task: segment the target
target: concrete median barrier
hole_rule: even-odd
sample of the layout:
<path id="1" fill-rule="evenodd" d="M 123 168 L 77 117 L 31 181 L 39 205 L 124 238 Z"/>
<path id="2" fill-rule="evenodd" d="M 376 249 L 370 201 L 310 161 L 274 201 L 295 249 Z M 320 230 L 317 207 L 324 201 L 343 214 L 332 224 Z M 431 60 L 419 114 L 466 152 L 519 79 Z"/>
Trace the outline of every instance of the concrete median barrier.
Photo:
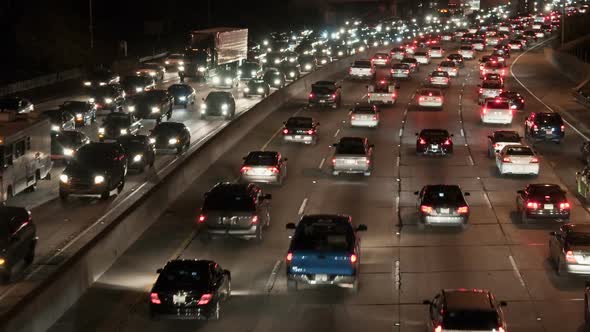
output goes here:
<path id="1" fill-rule="evenodd" d="M 116 210 L 109 211 L 99 220 L 100 224 L 91 231 L 84 233 L 76 244 L 69 248 L 62 257 L 68 258 L 56 265 L 48 276 L 41 280 L 26 282 L 0 305 L 4 307 L 0 315 L 0 331 L 21 332 L 41 332 L 51 327 L 114 262 L 130 246 L 164 213 L 168 206 L 180 196 L 204 171 L 224 154 L 230 152 L 231 148 L 275 110 L 286 103 L 296 101 L 302 103 L 310 89 L 312 83 L 343 71 L 357 58 L 364 58 L 378 50 L 370 50 L 369 53 L 358 54 L 328 65 L 303 77 L 269 96 L 228 124 L 219 128 L 198 142 L 194 142 L 187 153 L 153 177 L 144 185 L 135 189 L 139 192 L 134 199 L 122 205 Z"/>

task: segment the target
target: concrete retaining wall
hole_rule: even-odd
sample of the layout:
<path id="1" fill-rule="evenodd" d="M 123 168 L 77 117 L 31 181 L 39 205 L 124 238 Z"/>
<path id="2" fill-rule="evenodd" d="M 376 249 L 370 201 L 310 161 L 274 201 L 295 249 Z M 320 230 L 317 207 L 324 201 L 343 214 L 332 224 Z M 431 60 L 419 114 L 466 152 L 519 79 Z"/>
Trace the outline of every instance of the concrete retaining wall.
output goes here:
<path id="1" fill-rule="evenodd" d="M 545 48 L 544 51 L 545 56 L 550 63 L 557 69 L 577 84 L 579 84 L 587 80 L 590 76 L 590 65 L 578 59 L 577 57 L 562 50 L 549 48 Z"/>
<path id="2" fill-rule="evenodd" d="M 291 100 L 305 96 L 313 82 L 345 70 L 354 59 L 368 57 L 366 53 L 353 56 L 328 65 L 303 77 L 299 80 L 272 94 L 223 128 L 211 138 L 192 146 L 184 161 L 175 164 L 158 177 L 153 179 L 153 186 L 134 204 L 114 218 L 110 224 L 93 236 L 51 276 L 7 312 L 0 317 L 0 331 L 21 332 L 42 332 L 51 327 L 116 260 L 130 246 L 163 214 L 167 207 L 181 195 L 195 179 L 224 154 L 229 152 L 231 148 L 275 110 Z"/>

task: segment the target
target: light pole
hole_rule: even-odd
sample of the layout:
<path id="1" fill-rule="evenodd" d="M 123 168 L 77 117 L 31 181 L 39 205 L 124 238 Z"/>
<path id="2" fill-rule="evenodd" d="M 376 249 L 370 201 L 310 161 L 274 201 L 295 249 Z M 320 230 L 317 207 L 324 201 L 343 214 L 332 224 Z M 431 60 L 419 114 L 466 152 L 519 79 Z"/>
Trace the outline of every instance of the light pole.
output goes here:
<path id="1" fill-rule="evenodd" d="M 562 10 L 561 31 L 561 44 L 562 48 L 565 42 L 565 26 L 566 12 L 565 8 L 566 0 L 563 1 Z"/>
<path id="2" fill-rule="evenodd" d="M 91 51 L 94 47 L 93 28 L 93 23 L 92 0 L 89 0 L 89 29 L 90 41 L 90 45 Z"/>

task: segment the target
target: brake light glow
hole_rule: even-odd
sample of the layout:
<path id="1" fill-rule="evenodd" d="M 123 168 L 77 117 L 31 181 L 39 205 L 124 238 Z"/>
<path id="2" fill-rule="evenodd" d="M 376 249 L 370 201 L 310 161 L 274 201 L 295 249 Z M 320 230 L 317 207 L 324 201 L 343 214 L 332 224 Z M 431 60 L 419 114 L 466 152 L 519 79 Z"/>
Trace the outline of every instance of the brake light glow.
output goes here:
<path id="1" fill-rule="evenodd" d="M 539 163 L 539 159 L 536 157 L 532 157 L 530 163 Z"/>
<path id="2" fill-rule="evenodd" d="M 423 97 L 419 97 L 419 101 L 423 101 L 426 99 Z"/>
<path id="3" fill-rule="evenodd" d="M 565 130 L 565 126 L 563 125 L 560 126 L 561 131 L 564 131 Z"/>
<path id="4" fill-rule="evenodd" d="M 336 94 L 332 94 L 331 97 L 333 99 L 337 98 L 336 97 Z"/>
<path id="5" fill-rule="evenodd" d="M 392 99 L 395 99 L 396 98 L 396 94 L 394 93 L 392 93 Z"/>
<path id="6" fill-rule="evenodd" d="M 314 98 L 314 94 L 312 93 L 310 93 L 309 96 L 309 98 Z"/>
<path id="7" fill-rule="evenodd" d="M 443 326 L 439 325 L 435 327 L 434 332 L 442 332 L 442 327 Z"/>
<path id="8" fill-rule="evenodd" d="M 240 173 L 245 173 L 252 169 L 251 167 L 247 166 L 243 166 L 240 171 L 242 172 Z"/>
<path id="9" fill-rule="evenodd" d="M 419 144 L 424 145 L 426 144 L 426 141 L 422 138 L 419 139 Z"/>
<path id="10" fill-rule="evenodd" d="M 483 88 L 480 88 L 479 91 L 480 94 L 484 93 L 483 92 Z"/>
<path id="11" fill-rule="evenodd" d="M 314 130 L 312 129 L 311 129 L 307 131 L 307 134 L 310 135 L 314 134 Z"/>
<path id="12" fill-rule="evenodd" d="M 274 167 L 270 168 L 270 171 L 273 173 L 277 174 L 279 173 L 279 169 L 277 167 Z"/>
<path id="13" fill-rule="evenodd" d="M 462 206 L 457 209 L 457 213 L 461 214 L 465 214 L 468 213 L 469 209 L 468 206 Z"/>
<path id="14" fill-rule="evenodd" d="M 293 254 L 290 252 L 289 252 L 286 257 L 286 261 L 289 262 L 291 262 L 293 258 Z"/>
<path id="15" fill-rule="evenodd" d="M 442 144 L 445 145 L 451 145 L 451 141 L 452 140 L 448 139 Z"/>
<path id="16" fill-rule="evenodd" d="M 203 294 L 199 300 L 197 304 L 198 305 L 204 305 L 208 304 L 211 300 L 213 296 L 209 293 L 205 294 Z"/>
<path id="17" fill-rule="evenodd" d="M 482 110 L 482 114 L 486 114 L 487 112 L 487 108 L 484 107 Z"/>
<path id="18" fill-rule="evenodd" d="M 156 304 L 161 304 L 161 300 L 159 298 L 158 294 L 153 292 L 151 293 L 150 294 L 150 299 L 151 303 Z"/>
<path id="19" fill-rule="evenodd" d="M 356 254 L 351 254 L 350 257 L 350 262 L 354 264 L 355 263 L 357 262 L 358 258 Z"/>
<path id="20" fill-rule="evenodd" d="M 503 157 L 502 162 L 507 163 L 511 163 L 511 161 L 510 157 Z"/>
<path id="21" fill-rule="evenodd" d="M 565 254 L 566 261 L 569 263 L 577 263 L 577 262 L 574 256 L 572 251 L 570 250 L 568 250 Z"/>
<path id="22" fill-rule="evenodd" d="M 426 214 L 430 214 L 433 210 L 431 206 L 421 205 L 420 208 L 421 212 Z"/>
<path id="23" fill-rule="evenodd" d="M 569 202 L 562 202 L 564 203 L 560 203 L 559 208 L 563 210 L 571 208 L 570 207 L 570 206 Z"/>
<path id="24" fill-rule="evenodd" d="M 504 328 L 502 327 L 498 327 L 498 332 L 505 332 Z"/>
<path id="25" fill-rule="evenodd" d="M 528 201 L 526 205 L 527 209 L 531 209 L 534 210 L 538 209 L 540 204 L 536 202 L 530 201 Z"/>
<path id="26" fill-rule="evenodd" d="M 251 224 L 257 224 L 258 222 L 258 216 L 254 215 L 255 216 L 252 216 L 251 220 Z"/>
<path id="27" fill-rule="evenodd" d="M 332 158 L 332 164 L 336 164 L 336 158 Z"/>
<path id="28" fill-rule="evenodd" d="M 206 220 L 206 215 L 204 214 L 200 214 L 198 218 L 198 223 L 202 223 L 201 224 L 205 222 Z"/>
<path id="29" fill-rule="evenodd" d="M 351 115 L 351 120 L 355 120 L 356 119 L 355 115 Z"/>
<path id="30" fill-rule="evenodd" d="M 282 132 L 284 133 L 282 134 L 288 134 L 289 132 L 289 130 L 285 128 L 285 130 L 284 128 Z"/>
<path id="31" fill-rule="evenodd" d="M 377 120 L 377 116 L 375 115 L 373 115 L 372 120 Z"/>

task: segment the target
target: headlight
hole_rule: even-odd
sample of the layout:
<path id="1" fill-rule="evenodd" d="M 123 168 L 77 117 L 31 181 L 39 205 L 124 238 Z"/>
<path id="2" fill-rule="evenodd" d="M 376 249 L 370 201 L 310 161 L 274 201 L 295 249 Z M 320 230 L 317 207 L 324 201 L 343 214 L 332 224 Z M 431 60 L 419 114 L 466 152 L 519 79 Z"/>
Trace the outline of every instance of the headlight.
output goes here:
<path id="1" fill-rule="evenodd" d="M 216 76 L 217 77 L 213 77 L 212 82 L 215 84 L 219 84 L 220 82 L 220 78 Z"/>
<path id="2" fill-rule="evenodd" d="M 263 63 L 267 63 L 267 59 L 265 58 L 263 58 L 262 61 Z"/>
<path id="3" fill-rule="evenodd" d="M 326 59 L 322 59 L 321 62 L 322 64 L 326 64 L 327 62 L 327 60 Z"/>
<path id="4" fill-rule="evenodd" d="M 251 71 L 251 76 L 254 76 L 252 77 L 256 76 L 256 73 L 258 73 L 254 70 Z"/>
<path id="5" fill-rule="evenodd" d="M 136 75 L 141 75 L 141 73 L 142 72 L 138 71 L 137 70 Z"/>
<path id="6" fill-rule="evenodd" d="M 200 105 L 201 109 L 206 109 L 207 107 L 208 106 L 204 103 Z"/>
<path id="7" fill-rule="evenodd" d="M 94 177 L 94 183 L 96 184 L 100 184 L 104 182 L 105 180 L 104 176 L 100 175 L 98 175 Z"/>
<path id="8" fill-rule="evenodd" d="M 295 72 L 290 72 L 289 75 L 291 77 L 295 77 Z"/>
<path id="9" fill-rule="evenodd" d="M 205 71 L 205 67 L 201 66 L 199 66 L 197 70 L 200 72 L 204 72 Z"/>
<path id="10" fill-rule="evenodd" d="M 79 113 L 77 113 L 76 116 L 76 118 L 81 120 L 83 118 L 83 114 Z"/>
<path id="11" fill-rule="evenodd" d="M 280 60 L 278 59 L 274 59 L 274 63 L 277 64 L 281 63 L 280 62 Z"/>
<path id="12" fill-rule="evenodd" d="M 153 76 L 151 77 L 156 76 L 156 73 L 154 72 L 149 72 L 149 76 Z"/>
<path id="13" fill-rule="evenodd" d="M 170 61 L 166 60 L 165 63 L 167 65 L 171 64 L 170 63 Z"/>
<path id="14" fill-rule="evenodd" d="M 305 67 L 306 70 L 310 70 L 312 66 L 310 64 L 306 64 Z"/>
<path id="15" fill-rule="evenodd" d="M 133 158 L 133 161 L 136 162 L 142 161 L 141 160 L 143 156 L 141 154 L 137 154 L 139 155 L 135 155 Z"/>
<path id="16" fill-rule="evenodd" d="M 94 103 L 95 102 L 95 98 L 90 98 L 87 100 L 91 103 Z"/>
<path id="17" fill-rule="evenodd" d="M 143 88 L 139 87 L 136 87 L 135 91 L 138 92 L 138 93 L 143 91 Z"/>
<path id="18" fill-rule="evenodd" d="M 156 139 L 154 138 L 149 138 L 150 145 L 151 144 L 152 144 L 156 143 Z"/>
<path id="19" fill-rule="evenodd" d="M 105 103 L 109 104 L 113 102 L 113 99 L 111 98 L 105 98 Z"/>
<path id="20" fill-rule="evenodd" d="M 51 128 L 52 131 L 60 131 L 60 126 L 56 125 L 52 125 Z"/>
<path id="21" fill-rule="evenodd" d="M 184 96 L 180 96 L 179 99 L 181 101 L 186 101 L 186 97 Z"/>
<path id="22" fill-rule="evenodd" d="M 176 138 L 173 138 L 169 139 L 168 143 L 171 145 L 176 145 L 178 143 L 178 139 Z"/>
<path id="23" fill-rule="evenodd" d="M 121 135 L 126 135 L 128 134 L 128 130 L 126 129 L 121 129 L 120 132 Z"/>
<path id="24" fill-rule="evenodd" d="M 101 126 L 98 130 L 99 133 L 103 134 L 105 132 L 105 128 L 102 127 Z"/>
<path id="25" fill-rule="evenodd" d="M 227 111 L 228 109 L 228 104 L 225 104 L 225 103 L 221 105 L 221 109 L 224 111 Z"/>
<path id="26" fill-rule="evenodd" d="M 269 44 L 268 40 L 264 40 L 263 43 L 264 46 L 267 46 Z"/>
<path id="27" fill-rule="evenodd" d="M 158 107 L 152 107 L 151 110 L 152 113 L 158 113 L 160 112 L 160 108 Z"/>
<path id="28" fill-rule="evenodd" d="M 248 92 L 251 90 L 247 87 L 245 87 L 244 90 L 244 92 Z"/>
<path id="29" fill-rule="evenodd" d="M 59 177 L 60 181 L 63 183 L 68 183 L 69 179 L 68 175 L 65 174 L 61 174 Z"/>
<path id="30" fill-rule="evenodd" d="M 275 86 L 276 85 L 280 85 L 281 81 L 282 80 L 276 79 L 274 81 Z"/>
<path id="31" fill-rule="evenodd" d="M 184 65 L 184 61 L 178 61 L 178 63 L 181 67 L 182 66 Z"/>
<path id="32" fill-rule="evenodd" d="M 104 82 L 100 82 L 99 84 L 100 86 L 104 86 L 107 84 Z"/>
<path id="33" fill-rule="evenodd" d="M 290 58 L 289 61 L 290 63 L 291 61 L 291 63 L 295 61 L 295 59 L 294 58 Z"/>
<path id="34" fill-rule="evenodd" d="M 127 108 L 129 112 L 134 112 L 135 110 L 135 106 L 133 105 L 129 105 L 131 106 L 127 106 L 129 107 Z"/>
<path id="35" fill-rule="evenodd" d="M 84 86 L 90 86 L 93 84 L 89 81 L 85 81 L 87 82 L 84 82 Z"/>
<path id="36" fill-rule="evenodd" d="M 237 70 L 237 74 L 240 75 L 242 74 L 242 70 Z"/>
<path id="37" fill-rule="evenodd" d="M 258 94 L 259 93 L 263 93 L 264 91 L 264 89 L 260 87 L 258 88 L 257 89 Z"/>
<path id="38" fill-rule="evenodd" d="M 342 50 L 341 52 L 340 50 L 338 53 L 339 56 L 342 56 L 343 54 Z"/>
<path id="39" fill-rule="evenodd" d="M 231 84 L 232 83 L 232 79 L 230 78 L 226 78 L 225 81 L 226 84 Z"/>
<path id="40" fill-rule="evenodd" d="M 63 151 L 63 155 L 66 156 L 71 156 L 69 157 L 73 156 L 74 150 L 69 148 L 64 148 Z"/>
<path id="41" fill-rule="evenodd" d="M 181 65 L 179 66 L 178 67 L 179 72 L 180 71 L 184 71 L 185 69 L 185 67 Z"/>

